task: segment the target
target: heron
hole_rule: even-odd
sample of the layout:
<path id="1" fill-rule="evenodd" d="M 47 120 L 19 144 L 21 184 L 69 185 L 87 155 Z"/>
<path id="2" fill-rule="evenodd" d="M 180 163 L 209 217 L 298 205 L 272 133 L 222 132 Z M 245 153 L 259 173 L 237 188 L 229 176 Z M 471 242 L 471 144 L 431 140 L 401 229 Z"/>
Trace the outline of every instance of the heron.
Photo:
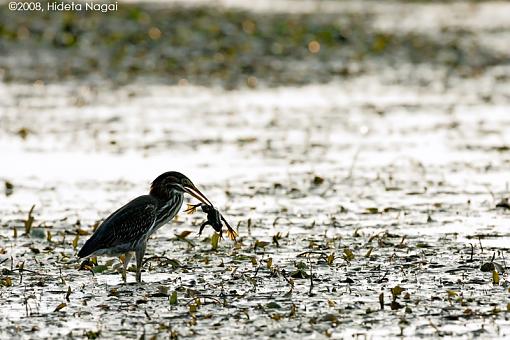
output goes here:
<path id="1" fill-rule="evenodd" d="M 83 258 L 92 256 L 103 255 L 117 256 L 124 255 L 122 275 L 123 281 L 127 283 L 126 270 L 134 252 L 136 259 L 136 281 L 141 284 L 141 272 L 147 241 L 152 234 L 172 219 L 179 212 L 184 200 L 184 193 L 188 193 L 204 204 L 214 206 L 207 198 L 192 182 L 189 178 L 179 172 L 169 171 L 158 176 L 151 184 L 149 194 L 137 197 L 108 216 L 85 243 L 78 253 L 78 257 Z"/>

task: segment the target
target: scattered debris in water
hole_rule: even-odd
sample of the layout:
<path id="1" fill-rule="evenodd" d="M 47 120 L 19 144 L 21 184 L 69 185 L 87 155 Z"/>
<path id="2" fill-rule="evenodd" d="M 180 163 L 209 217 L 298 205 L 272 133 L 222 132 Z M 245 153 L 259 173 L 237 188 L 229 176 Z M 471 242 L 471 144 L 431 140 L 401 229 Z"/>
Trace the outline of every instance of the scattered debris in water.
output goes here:
<path id="1" fill-rule="evenodd" d="M 0 212 L 0 338 L 176 338 L 180 337 L 217 338 L 241 337 L 282 338 L 510 337 L 510 309 L 507 260 L 510 238 L 508 227 L 508 85 L 510 77 L 506 61 L 508 20 L 497 21 L 507 3 L 475 2 L 466 6 L 455 3 L 375 3 L 369 10 L 344 2 L 323 2 L 325 6 L 350 6 L 340 15 L 273 13 L 267 16 L 234 10 L 171 9 L 123 7 L 119 21 L 69 13 L 61 23 L 52 13 L 17 15 L 1 11 L 6 57 L 1 58 L 0 124 L 2 159 L 0 178 L 4 183 Z M 122 259 L 106 258 L 82 262 L 75 257 L 78 248 L 99 225 L 98 219 L 147 186 L 146 179 L 173 163 L 193 174 L 218 199 L 206 220 L 217 230 L 224 222 L 221 210 L 236 229 L 229 235 L 236 242 L 220 242 L 219 233 L 196 235 L 204 216 L 182 214 L 158 231 L 149 242 L 144 265 L 144 285 L 121 281 Z M 415 12 L 445 19 L 440 29 L 413 29 Z M 414 16 L 394 21 L 399 5 Z M 96 83 L 96 75 L 111 76 L 113 84 Z M 95 50 L 88 45 L 106 46 L 111 41 L 113 49 Z M 87 28 L 105 25 L 99 35 Z M 125 48 L 130 41 L 141 42 L 133 49 Z M 214 85 L 207 89 L 192 84 Z M 178 20 L 167 20 L 172 12 Z M 34 68 L 34 60 L 45 62 Z"/>

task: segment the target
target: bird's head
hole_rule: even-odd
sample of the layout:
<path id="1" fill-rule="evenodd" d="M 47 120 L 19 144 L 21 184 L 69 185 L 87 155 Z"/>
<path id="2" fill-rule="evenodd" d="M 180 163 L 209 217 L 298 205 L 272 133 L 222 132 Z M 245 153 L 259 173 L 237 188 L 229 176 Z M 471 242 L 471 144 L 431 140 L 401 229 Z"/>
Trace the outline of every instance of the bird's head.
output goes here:
<path id="1" fill-rule="evenodd" d="M 170 171 L 162 174 L 157 177 L 152 183 L 150 190 L 150 194 L 156 197 L 164 199 L 169 199 L 174 192 L 188 193 L 189 194 L 197 199 L 201 202 L 208 205 L 212 206 L 212 203 L 207 199 L 205 195 L 201 193 L 191 181 L 188 177 L 179 172 L 174 171 Z"/>

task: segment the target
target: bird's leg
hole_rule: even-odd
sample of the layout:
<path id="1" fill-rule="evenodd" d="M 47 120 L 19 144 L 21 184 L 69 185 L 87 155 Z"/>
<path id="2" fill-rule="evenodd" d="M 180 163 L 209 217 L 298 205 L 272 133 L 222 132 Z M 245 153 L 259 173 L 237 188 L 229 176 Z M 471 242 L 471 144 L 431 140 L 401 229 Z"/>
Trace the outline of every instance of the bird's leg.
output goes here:
<path id="1" fill-rule="evenodd" d="M 131 252 L 127 252 L 124 257 L 123 266 L 122 276 L 124 283 L 127 283 L 127 276 L 126 274 L 127 268 L 132 257 L 132 253 Z"/>
<path id="2" fill-rule="evenodd" d="M 144 242 L 136 251 L 136 276 L 136 281 L 139 283 L 141 283 L 141 271 L 143 263 L 143 258 L 145 253 L 146 247 L 145 243 Z"/>

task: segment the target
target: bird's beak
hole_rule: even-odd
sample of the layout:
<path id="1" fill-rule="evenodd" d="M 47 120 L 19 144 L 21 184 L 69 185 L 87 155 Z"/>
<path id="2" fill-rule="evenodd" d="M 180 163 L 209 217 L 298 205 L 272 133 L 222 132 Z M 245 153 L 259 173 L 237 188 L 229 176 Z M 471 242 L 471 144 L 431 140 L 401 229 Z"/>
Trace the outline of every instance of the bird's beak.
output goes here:
<path id="1" fill-rule="evenodd" d="M 194 186 L 185 186 L 184 189 L 187 193 L 199 200 L 201 202 L 208 205 L 213 206 L 213 204 L 207 199 L 205 195 L 201 193 L 199 189 L 198 189 Z"/>

